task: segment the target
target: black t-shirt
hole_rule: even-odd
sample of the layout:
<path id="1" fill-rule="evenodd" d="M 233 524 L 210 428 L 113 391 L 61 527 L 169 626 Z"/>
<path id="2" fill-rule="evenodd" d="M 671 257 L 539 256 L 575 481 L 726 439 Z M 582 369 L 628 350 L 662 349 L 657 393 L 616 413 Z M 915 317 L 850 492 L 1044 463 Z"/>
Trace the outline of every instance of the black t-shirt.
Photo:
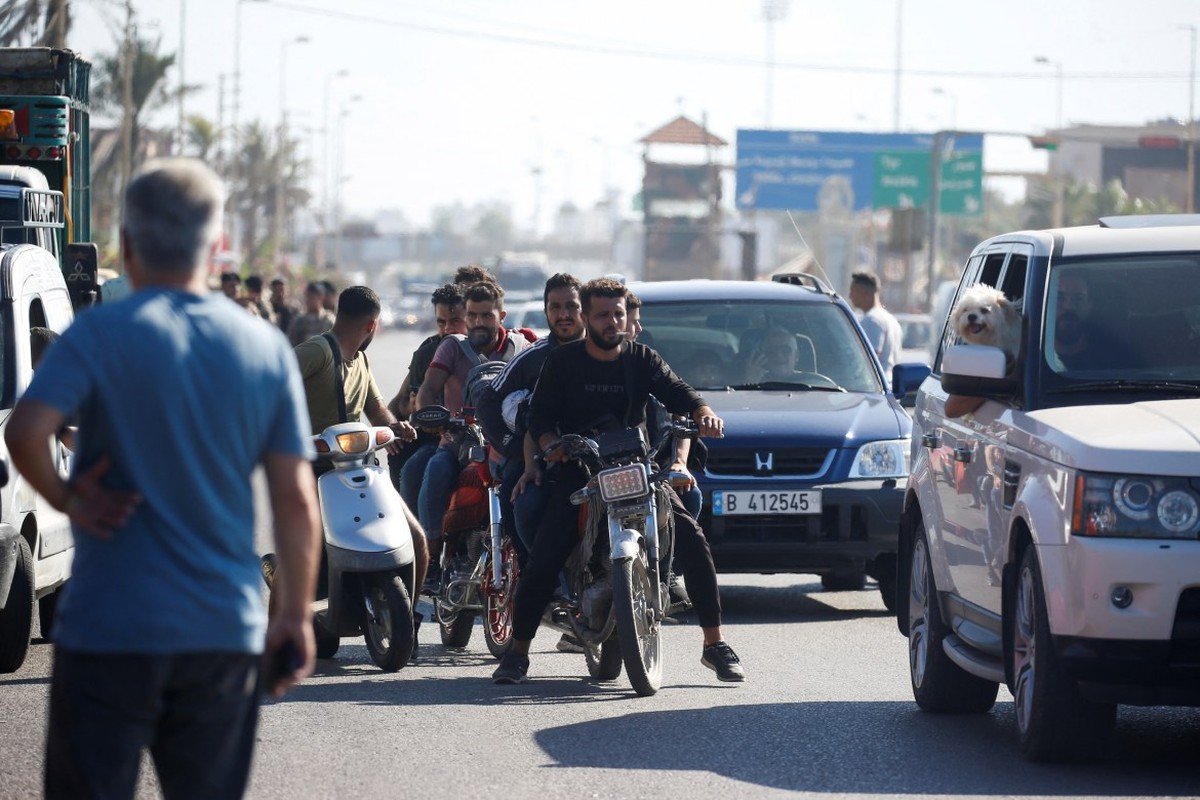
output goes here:
<path id="1" fill-rule="evenodd" d="M 676 375 L 655 351 L 639 343 L 624 343 L 621 355 L 615 361 L 599 361 L 587 354 L 585 341 L 564 344 L 554 349 L 547 357 L 533 395 L 530 410 L 530 431 L 536 442 L 544 434 L 580 433 L 641 425 L 645 420 L 647 399 L 651 393 L 673 414 L 689 414 L 705 404 L 700 395 Z"/>
<path id="2" fill-rule="evenodd" d="M 410 364 L 408 373 L 409 385 L 412 392 L 417 392 L 423 382 L 425 374 L 439 345 L 444 337 L 437 333 L 425 339 L 414 352 Z"/>

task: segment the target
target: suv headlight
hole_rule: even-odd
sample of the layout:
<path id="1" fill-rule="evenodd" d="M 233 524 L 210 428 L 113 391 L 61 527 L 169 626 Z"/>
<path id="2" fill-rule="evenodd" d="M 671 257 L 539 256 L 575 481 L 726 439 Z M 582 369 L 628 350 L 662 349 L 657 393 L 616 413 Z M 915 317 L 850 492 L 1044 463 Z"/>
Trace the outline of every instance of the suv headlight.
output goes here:
<path id="1" fill-rule="evenodd" d="M 859 448 L 849 473 L 849 478 L 871 479 L 908 477 L 910 464 L 909 447 L 909 440 L 872 441 Z"/>
<path id="2" fill-rule="evenodd" d="M 1200 495 L 1187 478 L 1172 477 L 1081 473 L 1077 476 L 1071 529 L 1072 535 L 1141 538 L 1195 539 L 1200 531 Z"/>

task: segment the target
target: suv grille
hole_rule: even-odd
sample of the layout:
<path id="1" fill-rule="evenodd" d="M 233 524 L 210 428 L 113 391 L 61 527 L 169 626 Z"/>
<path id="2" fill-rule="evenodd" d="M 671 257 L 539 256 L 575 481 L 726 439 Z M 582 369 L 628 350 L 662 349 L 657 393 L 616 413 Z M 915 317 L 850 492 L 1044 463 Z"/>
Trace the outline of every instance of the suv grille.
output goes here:
<path id="1" fill-rule="evenodd" d="M 782 448 L 778 449 L 764 448 L 711 448 L 708 456 L 706 471 L 713 476 L 817 476 L 823 473 L 825 465 L 831 451 L 826 448 Z"/>

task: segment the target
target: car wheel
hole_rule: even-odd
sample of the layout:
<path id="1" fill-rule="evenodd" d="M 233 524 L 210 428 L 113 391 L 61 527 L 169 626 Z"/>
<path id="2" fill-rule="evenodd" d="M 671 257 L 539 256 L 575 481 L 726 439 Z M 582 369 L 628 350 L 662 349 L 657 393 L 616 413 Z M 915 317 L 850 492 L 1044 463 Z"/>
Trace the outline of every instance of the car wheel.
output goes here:
<path id="1" fill-rule="evenodd" d="M 923 530 L 919 530 L 913 541 L 911 557 L 911 572 L 908 599 L 909 629 L 909 658 L 910 676 L 914 697 L 919 707 L 926 711 L 956 713 L 981 713 L 990 710 L 995 702 L 999 684 L 968 673 L 950 659 L 942 646 L 950 631 L 941 616 L 931 565 L 927 539 Z"/>
<path id="2" fill-rule="evenodd" d="M 1034 546 L 1025 550 L 1020 565 L 1015 596 L 1012 600 L 1012 671 L 1014 706 L 1022 750 L 1027 758 L 1037 761 L 1055 761 L 1094 758 L 1103 754 L 1115 725 L 1116 705 L 1089 701 L 1081 696 L 1077 683 L 1066 674 L 1051 638 L 1040 567 Z"/>
<path id="3" fill-rule="evenodd" d="M 11 673 L 17 671 L 23 664 L 30 645 L 35 601 L 34 567 L 32 553 L 28 542 L 19 535 L 16 539 L 16 567 L 4 608 L 0 610 L 0 673 Z"/>

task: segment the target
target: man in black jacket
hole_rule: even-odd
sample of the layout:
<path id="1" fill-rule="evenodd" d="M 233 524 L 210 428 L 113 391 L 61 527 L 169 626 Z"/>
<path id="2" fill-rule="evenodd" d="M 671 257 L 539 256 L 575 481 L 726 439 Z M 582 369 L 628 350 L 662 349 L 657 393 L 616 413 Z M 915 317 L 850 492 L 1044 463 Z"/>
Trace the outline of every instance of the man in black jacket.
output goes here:
<path id="1" fill-rule="evenodd" d="M 529 648 L 559 575 L 576 542 L 578 511 L 570 502 L 570 495 L 586 483 L 586 472 L 559 446 L 561 434 L 592 431 L 601 417 L 609 416 L 621 428 L 644 424 L 647 400 L 651 392 L 671 413 L 688 414 L 695 422 L 701 436 L 722 436 L 723 422 L 694 390 L 675 375 L 656 352 L 642 345 L 626 341 L 626 289 L 611 279 L 597 279 L 586 284 L 580 293 L 588 338 L 559 346 L 547 356 L 530 407 L 530 432 L 550 467 L 546 475 L 547 501 L 527 565 L 520 578 L 515 599 L 513 647 L 493 674 L 495 683 L 521 683 L 527 678 Z M 676 531 L 675 555 L 682 568 L 704 636 L 701 664 L 715 671 L 721 681 L 743 681 L 744 672 L 735 653 L 722 637 L 720 601 L 714 564 L 703 531 L 671 492 Z"/>
<path id="2" fill-rule="evenodd" d="M 505 457 L 500 497 L 504 521 L 513 523 L 519 548 L 526 552 L 531 544 L 544 503 L 541 465 L 533 456 L 536 446 L 532 438 L 526 435 L 528 398 L 532 394 L 547 356 L 561 344 L 582 339 L 585 335 L 579 298 L 580 282 L 568 273 L 558 273 L 548 278 L 543 292 L 544 309 L 550 333 L 516 356 L 484 391 L 476 410 L 487 441 Z"/>

